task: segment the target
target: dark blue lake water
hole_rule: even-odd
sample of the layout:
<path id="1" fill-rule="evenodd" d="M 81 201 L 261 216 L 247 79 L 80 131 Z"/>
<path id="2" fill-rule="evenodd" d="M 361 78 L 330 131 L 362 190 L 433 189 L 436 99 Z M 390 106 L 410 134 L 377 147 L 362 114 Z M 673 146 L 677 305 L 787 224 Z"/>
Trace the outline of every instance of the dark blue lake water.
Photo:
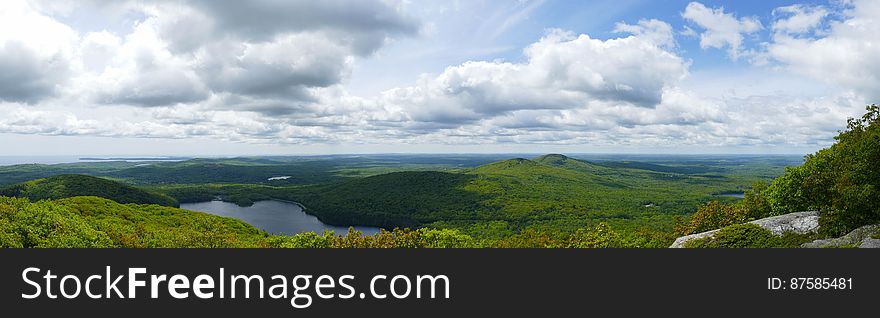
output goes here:
<path id="1" fill-rule="evenodd" d="M 280 234 L 291 235 L 306 232 L 314 232 L 321 234 L 326 230 L 330 230 L 338 234 L 345 234 L 348 230 L 349 226 L 336 226 L 323 223 L 315 216 L 305 213 L 299 205 L 287 202 L 269 200 L 255 202 L 252 206 L 242 207 L 232 203 L 217 201 L 181 204 L 180 208 L 194 211 L 198 211 L 221 216 L 236 218 L 272 234 Z M 366 235 L 371 235 L 380 231 L 378 227 L 354 226 L 354 229 L 361 231 Z"/>
<path id="2" fill-rule="evenodd" d="M 717 196 L 731 197 L 740 198 L 744 198 L 745 194 L 743 193 L 724 193 L 720 194 L 715 195 Z"/>

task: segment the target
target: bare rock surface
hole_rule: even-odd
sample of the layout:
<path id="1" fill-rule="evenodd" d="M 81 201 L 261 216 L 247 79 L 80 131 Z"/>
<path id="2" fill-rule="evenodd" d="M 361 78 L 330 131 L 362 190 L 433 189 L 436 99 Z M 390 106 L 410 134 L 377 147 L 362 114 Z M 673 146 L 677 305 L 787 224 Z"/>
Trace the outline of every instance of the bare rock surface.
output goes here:
<path id="1" fill-rule="evenodd" d="M 851 232 L 841 237 L 837 238 L 816 240 L 816 241 L 805 243 L 800 247 L 807 248 L 821 248 L 844 247 L 876 248 L 880 248 L 880 239 L 876 239 L 870 238 L 880 229 L 880 225 L 867 225 L 854 230 Z"/>
<path id="2" fill-rule="evenodd" d="M 816 210 L 809 212 L 799 212 L 761 219 L 749 222 L 757 225 L 772 232 L 775 235 L 780 236 L 784 233 L 788 232 L 798 234 L 808 234 L 817 232 L 819 227 L 819 214 Z"/>
<path id="3" fill-rule="evenodd" d="M 880 248 L 880 239 L 876 239 L 870 238 L 872 239 L 867 239 L 863 240 L 861 244 L 860 243 L 859 248 Z"/>
<path id="4" fill-rule="evenodd" d="M 807 212 L 798 212 L 756 220 L 749 222 L 768 230 L 774 234 L 780 236 L 784 233 L 789 232 L 799 234 L 808 234 L 817 232 L 819 225 L 818 220 L 820 214 L 816 211 L 811 211 Z M 710 237 L 715 235 L 719 230 L 714 230 L 703 232 L 677 238 L 670 248 L 683 248 L 685 243 L 692 240 Z"/>

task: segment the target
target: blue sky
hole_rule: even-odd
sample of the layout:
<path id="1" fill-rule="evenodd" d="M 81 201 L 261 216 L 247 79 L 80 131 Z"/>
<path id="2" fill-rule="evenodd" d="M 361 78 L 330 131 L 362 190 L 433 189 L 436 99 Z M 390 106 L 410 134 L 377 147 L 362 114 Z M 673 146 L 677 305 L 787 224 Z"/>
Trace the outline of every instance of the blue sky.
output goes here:
<path id="1" fill-rule="evenodd" d="M 0 33 L 0 109 L 0 140 L 9 155 L 229 155 L 400 152 L 808 153 L 829 145 L 848 117 L 860 115 L 866 104 L 878 102 L 880 87 L 880 25 L 875 17 L 880 5 L 872 0 L 797 1 L 564 1 L 560 0 L 462 1 L 192 1 L 113 1 L 69 2 L 11 0 L 0 3 L 0 28 L 21 31 Z"/>
<path id="2" fill-rule="evenodd" d="M 449 11 L 444 14 L 438 14 L 437 3 L 444 7 L 451 6 L 448 1 L 436 1 L 432 4 L 413 4 L 414 10 L 423 16 L 425 20 L 438 24 L 436 35 L 429 38 L 413 39 L 392 44 L 382 50 L 380 57 L 364 61 L 360 67 L 370 71 L 355 75 L 353 90 L 368 94 L 377 93 L 394 85 L 413 81 L 424 73 L 439 73 L 447 66 L 459 64 L 471 60 L 485 60 L 502 59 L 510 61 L 520 61 L 524 59 L 522 49 L 542 37 L 547 29 L 556 28 L 590 35 L 594 38 L 605 39 L 620 37 L 621 33 L 613 32 L 617 23 L 635 23 L 643 19 L 659 19 L 668 23 L 679 32 L 694 25 L 682 18 L 682 11 L 692 1 L 652 1 L 648 0 L 584 1 L 547 0 L 543 1 L 462 1 L 460 10 L 468 13 Z M 726 70 L 735 71 L 750 65 L 746 60 L 731 61 L 723 50 L 700 48 L 698 36 L 678 36 L 677 40 L 681 54 L 693 61 L 691 72 Z M 816 1 L 700 1 L 707 6 L 722 9 L 738 16 L 756 17 L 765 25 L 770 25 L 774 19 L 772 13 L 775 8 L 797 4 L 835 6 L 839 4 Z M 389 72 L 386 60 L 399 60 L 410 57 L 404 67 L 397 67 Z M 413 54 L 441 47 L 448 49 L 429 56 Z M 767 40 L 769 32 L 765 30 L 751 35 L 754 39 Z M 511 17 L 521 17 L 504 24 Z M 510 25 L 502 29 L 500 25 Z"/>

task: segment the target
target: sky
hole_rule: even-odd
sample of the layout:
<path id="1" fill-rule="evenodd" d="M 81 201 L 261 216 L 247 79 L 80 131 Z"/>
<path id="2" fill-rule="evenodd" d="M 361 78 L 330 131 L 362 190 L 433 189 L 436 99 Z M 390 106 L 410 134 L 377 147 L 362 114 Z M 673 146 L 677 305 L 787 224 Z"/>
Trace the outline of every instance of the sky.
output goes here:
<path id="1" fill-rule="evenodd" d="M 345 153 L 550 153 L 701 153 L 806 154 L 831 145 L 848 118 L 862 115 L 866 105 L 880 101 L 880 0 L 784 1 L 664 1 L 636 0 L 590 1 L 547 0 L 449 1 L 389 0 L 329 1 L 170 1 L 39 1 L 5 0 L 0 3 L 0 155 L 291 155 Z"/>

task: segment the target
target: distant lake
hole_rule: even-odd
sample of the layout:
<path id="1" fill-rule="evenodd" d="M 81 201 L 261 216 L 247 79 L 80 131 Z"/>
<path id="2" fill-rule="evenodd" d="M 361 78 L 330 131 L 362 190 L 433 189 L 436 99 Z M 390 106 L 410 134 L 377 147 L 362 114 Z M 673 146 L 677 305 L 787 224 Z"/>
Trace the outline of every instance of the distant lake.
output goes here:
<path id="1" fill-rule="evenodd" d="M 323 223 L 315 216 L 305 213 L 299 205 L 287 202 L 268 200 L 255 202 L 252 206 L 242 207 L 232 203 L 220 201 L 215 201 L 195 203 L 182 203 L 179 208 L 203 212 L 220 216 L 236 218 L 272 234 L 280 234 L 291 235 L 306 232 L 314 232 L 321 234 L 326 230 L 330 230 L 338 234 L 346 234 L 349 226 L 336 226 Z M 371 235 L 380 232 L 378 227 L 354 226 L 354 229 L 362 232 L 366 235 Z"/>
<path id="2" fill-rule="evenodd" d="M 732 197 L 739 198 L 744 198 L 746 194 L 742 193 L 722 193 L 720 194 L 716 194 L 716 196 Z"/>

